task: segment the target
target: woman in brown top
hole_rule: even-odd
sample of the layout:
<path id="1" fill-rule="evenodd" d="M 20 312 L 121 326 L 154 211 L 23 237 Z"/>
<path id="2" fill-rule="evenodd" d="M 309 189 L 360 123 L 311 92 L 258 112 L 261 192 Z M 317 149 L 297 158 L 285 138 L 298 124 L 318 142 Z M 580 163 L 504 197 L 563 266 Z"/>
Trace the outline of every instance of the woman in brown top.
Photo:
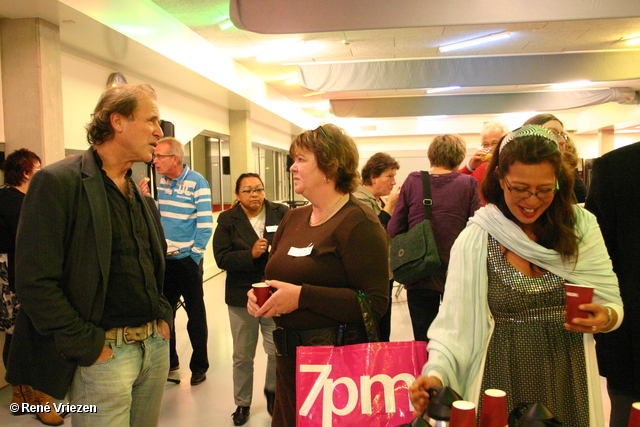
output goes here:
<path id="1" fill-rule="evenodd" d="M 282 220 L 274 238 L 269 260 L 265 270 L 266 282 L 276 290 L 260 309 L 252 290 L 248 294 L 248 311 L 255 316 L 276 317 L 277 330 L 273 333 L 277 351 L 276 374 L 276 399 L 272 426 L 296 426 L 296 414 L 295 377 L 296 373 L 295 348 L 300 345 L 326 345 L 363 343 L 368 341 L 357 291 L 362 291 L 369 299 L 375 316 L 380 317 L 387 308 L 389 279 L 387 238 L 386 233 L 373 211 L 361 204 L 350 194 L 357 186 L 358 152 L 353 140 L 335 125 L 329 124 L 303 133 L 295 138 L 289 151 L 295 161 L 291 168 L 296 192 L 310 201 L 311 205 L 289 211 Z"/>

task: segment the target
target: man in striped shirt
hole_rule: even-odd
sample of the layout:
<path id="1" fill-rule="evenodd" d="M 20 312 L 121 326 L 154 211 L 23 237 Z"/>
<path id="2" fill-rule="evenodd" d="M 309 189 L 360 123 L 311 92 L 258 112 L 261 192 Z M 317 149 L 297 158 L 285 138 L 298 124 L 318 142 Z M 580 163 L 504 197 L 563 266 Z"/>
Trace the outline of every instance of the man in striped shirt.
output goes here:
<path id="1" fill-rule="evenodd" d="M 174 310 L 174 319 L 178 301 L 182 295 L 188 319 L 187 328 L 193 351 L 189 367 L 192 373 L 191 385 L 197 385 L 206 379 L 206 372 L 209 366 L 207 351 L 207 337 L 208 333 L 203 288 L 203 257 L 206 246 L 212 234 L 211 190 L 208 183 L 202 175 L 182 163 L 184 154 L 182 144 L 174 138 L 168 137 L 158 141 L 153 162 L 158 173 L 162 175 L 158 191 L 158 200 L 162 223 L 168 246 L 164 288 L 164 294 Z M 174 328 L 172 328 L 170 351 L 170 370 L 177 370 L 179 366 Z"/>

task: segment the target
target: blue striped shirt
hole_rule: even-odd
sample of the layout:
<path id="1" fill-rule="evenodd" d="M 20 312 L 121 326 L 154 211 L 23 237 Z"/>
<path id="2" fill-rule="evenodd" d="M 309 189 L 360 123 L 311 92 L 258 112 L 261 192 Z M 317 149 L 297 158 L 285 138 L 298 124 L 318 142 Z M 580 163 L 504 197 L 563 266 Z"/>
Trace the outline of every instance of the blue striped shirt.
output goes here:
<path id="1" fill-rule="evenodd" d="M 197 172 L 191 170 L 186 164 L 184 170 L 178 179 L 172 180 L 165 176 L 161 177 L 158 194 L 158 204 L 169 253 L 178 252 L 167 259 L 179 259 L 191 256 L 194 261 L 199 264 L 203 257 L 206 246 L 212 234 L 213 224 L 211 198 L 211 193 L 209 185 L 205 178 Z"/>

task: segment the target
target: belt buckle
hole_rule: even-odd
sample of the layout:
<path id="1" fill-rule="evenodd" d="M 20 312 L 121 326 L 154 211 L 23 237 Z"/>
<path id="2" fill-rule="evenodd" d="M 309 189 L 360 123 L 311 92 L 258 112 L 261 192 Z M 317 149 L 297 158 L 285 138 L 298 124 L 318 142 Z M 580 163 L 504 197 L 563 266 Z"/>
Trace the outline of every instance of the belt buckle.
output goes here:
<path id="1" fill-rule="evenodd" d="M 135 338 L 130 340 L 127 336 L 127 330 L 131 328 L 129 327 L 123 327 L 123 339 L 124 343 L 128 345 L 132 344 L 136 342 L 136 340 Z"/>

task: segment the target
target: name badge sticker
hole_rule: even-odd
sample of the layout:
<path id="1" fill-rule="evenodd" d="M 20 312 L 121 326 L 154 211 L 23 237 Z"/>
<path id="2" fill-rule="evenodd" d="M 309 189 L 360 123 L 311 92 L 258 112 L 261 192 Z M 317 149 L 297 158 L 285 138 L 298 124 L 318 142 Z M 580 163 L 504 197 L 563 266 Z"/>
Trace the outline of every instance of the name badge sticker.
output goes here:
<path id="1" fill-rule="evenodd" d="M 288 252 L 288 255 L 292 256 L 297 257 L 309 256 L 311 254 L 313 247 L 313 243 L 310 243 L 308 247 L 302 248 L 291 247 Z"/>
<path id="2" fill-rule="evenodd" d="M 273 233 L 277 231 L 278 227 L 278 225 L 273 225 L 269 226 L 266 226 L 265 231 L 268 233 Z"/>

